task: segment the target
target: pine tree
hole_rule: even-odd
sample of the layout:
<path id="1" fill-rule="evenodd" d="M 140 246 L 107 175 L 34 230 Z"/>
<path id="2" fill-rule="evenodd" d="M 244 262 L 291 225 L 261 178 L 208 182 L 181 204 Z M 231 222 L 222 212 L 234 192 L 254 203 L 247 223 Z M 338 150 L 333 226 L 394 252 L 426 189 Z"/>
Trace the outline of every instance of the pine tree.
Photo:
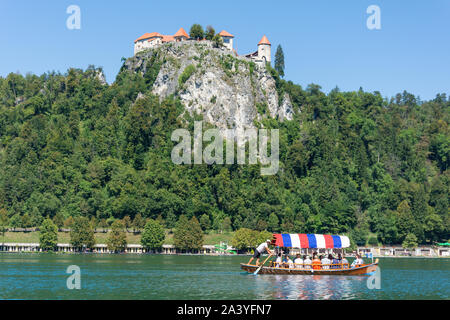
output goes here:
<path id="1" fill-rule="evenodd" d="M 285 62 L 284 61 L 284 54 L 281 45 L 278 45 L 275 56 L 275 63 L 274 67 L 275 69 L 281 77 L 284 77 Z"/>

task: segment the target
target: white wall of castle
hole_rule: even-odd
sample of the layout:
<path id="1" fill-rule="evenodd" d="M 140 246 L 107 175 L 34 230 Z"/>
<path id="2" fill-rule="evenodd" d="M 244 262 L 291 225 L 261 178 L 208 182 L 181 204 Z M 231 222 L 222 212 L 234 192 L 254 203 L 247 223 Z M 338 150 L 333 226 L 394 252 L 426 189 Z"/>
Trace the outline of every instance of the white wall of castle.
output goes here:
<path id="1" fill-rule="evenodd" d="M 258 59 L 262 60 L 264 63 L 264 61 L 270 63 L 271 61 L 271 45 L 261 44 L 259 45 L 258 46 Z"/>
<path id="2" fill-rule="evenodd" d="M 149 42 L 148 39 L 142 40 L 137 41 L 134 46 L 134 54 L 135 54 L 141 51 L 151 48 L 153 48 L 162 44 L 162 42 L 161 38 L 157 38 Z"/>
<path id="3" fill-rule="evenodd" d="M 229 37 L 223 37 L 223 45 L 228 49 L 232 51 L 233 49 L 233 38 Z"/>

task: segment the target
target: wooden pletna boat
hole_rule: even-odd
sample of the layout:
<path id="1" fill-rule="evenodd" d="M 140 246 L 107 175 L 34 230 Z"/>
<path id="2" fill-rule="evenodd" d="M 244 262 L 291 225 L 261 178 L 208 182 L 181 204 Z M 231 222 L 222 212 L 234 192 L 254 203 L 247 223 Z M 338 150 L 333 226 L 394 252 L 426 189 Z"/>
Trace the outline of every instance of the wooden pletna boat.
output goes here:
<path id="1" fill-rule="evenodd" d="M 378 265 L 378 258 L 373 263 L 357 265 L 352 267 L 348 264 L 336 264 L 322 265 L 308 264 L 294 265 L 294 269 L 283 265 L 279 266 L 272 261 L 266 266 L 266 262 L 273 256 L 269 255 L 265 261 L 259 265 L 247 264 L 241 263 L 241 268 L 249 273 L 268 274 L 303 275 L 345 275 L 368 276 L 375 272 Z M 344 248 L 350 247 L 350 242 L 347 236 L 322 235 L 316 234 L 273 234 L 272 245 L 279 248 L 318 249 L 340 249 L 344 257 Z"/>

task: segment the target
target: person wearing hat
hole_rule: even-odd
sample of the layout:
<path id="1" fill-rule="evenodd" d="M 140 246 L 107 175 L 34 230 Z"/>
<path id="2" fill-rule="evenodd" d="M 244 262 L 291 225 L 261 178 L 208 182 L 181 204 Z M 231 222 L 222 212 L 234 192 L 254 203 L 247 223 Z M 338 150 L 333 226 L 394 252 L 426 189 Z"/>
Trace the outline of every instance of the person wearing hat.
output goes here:
<path id="1" fill-rule="evenodd" d="M 269 239 L 262 243 L 254 250 L 254 254 L 253 257 L 249 260 L 248 264 L 252 264 L 251 263 L 256 257 L 256 265 L 259 265 L 259 257 L 260 257 L 262 253 L 266 252 L 270 254 L 272 254 L 272 253 L 268 246 L 272 242 Z"/>

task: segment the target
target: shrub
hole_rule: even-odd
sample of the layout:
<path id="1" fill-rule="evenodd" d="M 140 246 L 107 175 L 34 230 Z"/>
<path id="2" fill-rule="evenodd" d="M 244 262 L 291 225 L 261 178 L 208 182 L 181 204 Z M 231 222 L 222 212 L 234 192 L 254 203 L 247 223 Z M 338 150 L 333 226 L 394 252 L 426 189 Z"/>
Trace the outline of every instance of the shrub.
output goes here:
<path id="1" fill-rule="evenodd" d="M 178 80 L 178 83 L 180 87 L 188 80 L 195 71 L 196 69 L 194 65 L 190 65 L 186 67 L 180 76 Z"/>

